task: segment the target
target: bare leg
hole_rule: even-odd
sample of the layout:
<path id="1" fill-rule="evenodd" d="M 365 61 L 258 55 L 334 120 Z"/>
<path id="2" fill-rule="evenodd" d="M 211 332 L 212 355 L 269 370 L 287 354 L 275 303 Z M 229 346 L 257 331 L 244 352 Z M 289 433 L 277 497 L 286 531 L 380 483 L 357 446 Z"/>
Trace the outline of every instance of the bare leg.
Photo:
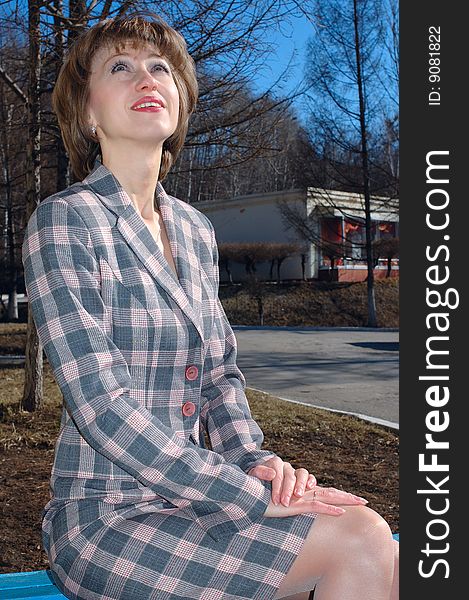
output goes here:
<path id="1" fill-rule="evenodd" d="M 391 593 L 390 600 L 399 600 L 399 543 L 394 539 L 394 568 L 393 581 Z"/>
<path id="2" fill-rule="evenodd" d="M 375 511 L 363 506 L 349 506 L 341 517 L 319 515 L 313 525 L 301 551 L 278 591 L 276 598 L 284 598 L 313 589 L 316 583 L 315 600 L 395 600 L 398 596 L 391 596 L 393 585 L 395 545 L 388 525 Z"/>

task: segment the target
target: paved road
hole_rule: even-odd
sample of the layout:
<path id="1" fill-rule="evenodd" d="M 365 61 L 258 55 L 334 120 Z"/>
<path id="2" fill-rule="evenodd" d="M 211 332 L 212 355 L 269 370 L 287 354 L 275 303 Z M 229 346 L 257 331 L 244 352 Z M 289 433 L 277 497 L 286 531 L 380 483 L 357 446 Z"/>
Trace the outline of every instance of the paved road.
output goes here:
<path id="1" fill-rule="evenodd" d="M 284 398 L 326 408 L 353 413 L 397 427 L 399 420 L 398 393 L 399 357 L 398 331 L 347 329 L 279 328 L 262 328 L 233 326 L 238 343 L 238 364 L 245 376 L 249 387 L 256 388 Z M 24 357 L 0 357 L 0 367 L 9 364 L 24 364 Z"/>
<path id="2" fill-rule="evenodd" d="M 362 415 L 397 426 L 399 421 L 398 394 L 399 359 L 399 331 L 353 329 L 261 328 L 233 326 L 238 343 L 238 364 L 245 376 L 249 387 L 256 388 L 281 397 L 313 405 Z"/>

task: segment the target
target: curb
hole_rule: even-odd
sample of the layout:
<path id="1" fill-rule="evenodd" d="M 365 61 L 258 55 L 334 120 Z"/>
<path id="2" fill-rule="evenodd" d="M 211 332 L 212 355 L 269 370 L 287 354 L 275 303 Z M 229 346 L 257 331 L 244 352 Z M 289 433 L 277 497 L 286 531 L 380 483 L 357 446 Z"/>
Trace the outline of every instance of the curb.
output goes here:
<path id="1" fill-rule="evenodd" d="M 399 328 L 380 328 L 358 327 L 330 327 L 308 326 L 261 326 L 239 325 L 230 324 L 233 329 L 246 330 L 269 330 L 306 331 L 333 331 L 367 332 L 399 332 Z"/>
<path id="2" fill-rule="evenodd" d="M 301 401 L 291 399 L 279 396 L 263 390 L 246 385 L 246 389 L 251 389 L 251 390 L 270 395 L 281 400 L 292 403 L 302 405 L 308 407 L 327 411 L 356 417 L 369 422 L 375 424 L 390 428 L 395 430 L 399 430 L 399 423 L 392 422 L 382 419 L 358 413 L 329 408 L 323 406 L 315 405 Z"/>

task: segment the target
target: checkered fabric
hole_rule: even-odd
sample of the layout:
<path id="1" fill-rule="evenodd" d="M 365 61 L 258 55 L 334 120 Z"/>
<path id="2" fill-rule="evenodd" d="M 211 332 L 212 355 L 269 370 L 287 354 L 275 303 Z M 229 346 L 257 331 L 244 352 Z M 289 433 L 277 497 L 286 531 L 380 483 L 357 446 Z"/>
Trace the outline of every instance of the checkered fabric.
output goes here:
<path id="1" fill-rule="evenodd" d="M 208 218 L 195 208 L 167 194 L 159 182 L 155 194 L 177 269 L 176 276 L 121 184 L 98 158 L 91 173 L 83 180 L 43 200 L 31 217 L 25 232 L 23 258 L 28 299 L 41 341 L 65 400 L 51 479 L 51 498 L 43 513 L 43 541 L 58 586 L 68 598 L 85 600 L 272 599 L 296 557 L 316 515 L 310 514 L 282 519 L 263 518 L 271 493 L 270 485 L 246 474 L 249 469 L 273 454 L 261 449 L 263 434 L 251 416 L 245 393 L 245 379 L 236 364 L 237 342 L 218 297 L 218 253 L 214 229 Z M 204 448 L 203 431 L 208 433 L 212 450 Z"/>

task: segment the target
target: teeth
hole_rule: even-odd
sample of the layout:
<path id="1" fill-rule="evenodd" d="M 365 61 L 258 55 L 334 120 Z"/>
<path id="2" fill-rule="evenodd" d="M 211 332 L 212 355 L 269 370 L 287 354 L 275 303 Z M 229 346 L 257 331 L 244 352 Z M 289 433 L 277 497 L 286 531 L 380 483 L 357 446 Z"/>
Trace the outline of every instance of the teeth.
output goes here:
<path id="1" fill-rule="evenodd" d="M 156 107 L 160 107 L 161 105 L 157 103 L 153 102 L 145 102 L 147 103 L 140 104 L 133 108 L 135 108 L 136 109 L 145 107 L 149 107 L 153 106 Z"/>

